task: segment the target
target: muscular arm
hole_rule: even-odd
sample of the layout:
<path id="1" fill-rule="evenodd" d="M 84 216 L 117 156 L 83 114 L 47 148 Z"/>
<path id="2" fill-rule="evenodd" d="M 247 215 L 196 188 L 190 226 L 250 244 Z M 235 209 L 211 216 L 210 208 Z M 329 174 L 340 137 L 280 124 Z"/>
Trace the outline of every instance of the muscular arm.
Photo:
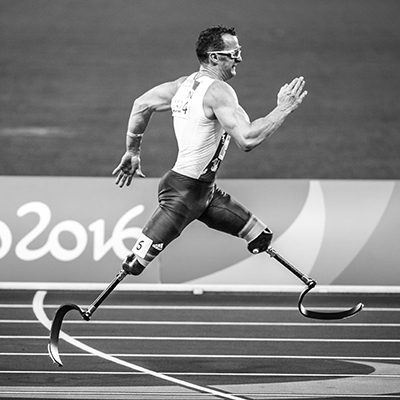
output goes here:
<path id="1" fill-rule="evenodd" d="M 151 89 L 139 97 L 134 101 L 128 124 L 128 132 L 135 134 L 142 134 L 145 130 L 151 117 L 154 112 L 161 112 L 171 110 L 171 100 L 186 77 L 182 77 L 174 81 L 161 84 Z"/>
<path id="2" fill-rule="evenodd" d="M 278 94 L 277 107 L 264 117 L 255 120 L 251 122 L 245 111 L 239 104 L 235 91 L 230 86 L 223 82 L 217 82 L 212 86 L 207 94 L 207 104 L 211 109 L 223 128 L 232 136 L 240 148 L 245 151 L 249 151 L 256 147 L 273 134 L 281 125 L 290 113 L 292 112 L 300 105 L 307 93 L 303 91 L 305 80 L 301 77 L 295 79 L 289 84 L 284 85 L 280 90 Z"/>
<path id="3" fill-rule="evenodd" d="M 122 188 L 124 185 L 129 186 L 135 173 L 141 177 L 145 177 L 141 170 L 140 149 L 143 134 L 148 124 L 153 113 L 158 112 L 167 111 L 171 109 L 171 100 L 186 77 L 182 77 L 175 81 L 161 84 L 151 89 L 139 97 L 135 100 L 130 115 L 128 123 L 128 128 L 126 136 L 126 151 L 122 157 L 120 163 L 114 170 L 112 174 L 117 177 L 115 183 Z"/>

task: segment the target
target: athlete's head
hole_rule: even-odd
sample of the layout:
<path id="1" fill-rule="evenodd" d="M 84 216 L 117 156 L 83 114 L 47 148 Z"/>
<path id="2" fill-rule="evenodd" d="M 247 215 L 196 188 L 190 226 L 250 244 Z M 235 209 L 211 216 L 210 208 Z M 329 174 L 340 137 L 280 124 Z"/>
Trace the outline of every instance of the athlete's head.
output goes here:
<path id="1" fill-rule="evenodd" d="M 196 44 L 196 53 L 199 60 L 200 64 L 210 66 L 218 69 L 223 80 L 227 80 L 236 75 L 236 64 L 242 61 L 241 54 L 241 48 L 234 28 L 229 28 L 219 25 L 203 30 L 200 34 Z"/>
<path id="2" fill-rule="evenodd" d="M 196 53 L 197 57 L 201 63 L 208 63 L 209 52 L 218 51 L 222 51 L 226 49 L 226 44 L 224 38 L 225 35 L 236 36 L 235 28 L 229 28 L 222 25 L 218 25 L 206 29 L 201 32 L 196 43 Z"/>

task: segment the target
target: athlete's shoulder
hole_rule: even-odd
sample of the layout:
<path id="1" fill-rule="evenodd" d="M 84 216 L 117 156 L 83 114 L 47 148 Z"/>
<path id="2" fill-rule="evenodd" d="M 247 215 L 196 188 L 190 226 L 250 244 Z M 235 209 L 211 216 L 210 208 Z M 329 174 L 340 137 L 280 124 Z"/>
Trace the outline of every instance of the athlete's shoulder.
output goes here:
<path id="1" fill-rule="evenodd" d="M 169 83 L 169 84 L 173 89 L 174 92 L 177 92 L 178 90 L 186 80 L 187 80 L 188 76 L 182 76 L 178 78 L 177 79 L 170 82 Z"/>
<path id="2" fill-rule="evenodd" d="M 172 99 L 175 95 L 184 81 L 186 80 L 186 77 L 181 77 L 177 79 L 165 82 L 154 87 L 146 92 L 134 101 L 138 104 L 141 103 L 141 108 L 148 108 L 154 111 L 165 111 L 170 109 Z"/>
<path id="3" fill-rule="evenodd" d="M 173 81 L 167 82 L 159 86 L 162 90 L 164 90 L 167 96 L 174 96 L 179 89 L 182 85 L 187 79 L 189 77 L 185 76 L 182 76 Z"/>
<path id="4" fill-rule="evenodd" d="M 237 96 L 235 90 L 226 82 L 218 80 L 214 80 L 214 81 L 210 86 L 207 92 L 208 99 L 211 103 L 218 102 L 216 103 L 224 102 L 227 100 L 237 100 Z"/>
<path id="5" fill-rule="evenodd" d="M 184 83 L 187 80 L 189 76 L 184 76 L 180 77 L 173 82 L 178 86 L 181 86 L 183 82 Z"/>
<path id="6" fill-rule="evenodd" d="M 226 94 L 227 95 L 231 95 L 236 94 L 236 93 L 232 86 L 226 82 L 218 80 L 214 80 L 212 84 L 210 86 L 210 91 L 214 93 L 222 95 Z"/>

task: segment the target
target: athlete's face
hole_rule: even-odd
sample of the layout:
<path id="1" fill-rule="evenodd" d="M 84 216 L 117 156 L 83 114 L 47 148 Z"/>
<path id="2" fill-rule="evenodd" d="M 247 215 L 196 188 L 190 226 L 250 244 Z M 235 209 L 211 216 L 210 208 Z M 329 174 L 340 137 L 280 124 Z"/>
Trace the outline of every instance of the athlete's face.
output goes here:
<path id="1" fill-rule="evenodd" d="M 219 69 L 224 81 L 236 76 L 236 65 L 242 61 L 239 42 L 236 36 L 233 36 L 229 34 L 224 34 L 223 39 L 225 46 L 224 50 L 217 54 L 219 62 Z"/>

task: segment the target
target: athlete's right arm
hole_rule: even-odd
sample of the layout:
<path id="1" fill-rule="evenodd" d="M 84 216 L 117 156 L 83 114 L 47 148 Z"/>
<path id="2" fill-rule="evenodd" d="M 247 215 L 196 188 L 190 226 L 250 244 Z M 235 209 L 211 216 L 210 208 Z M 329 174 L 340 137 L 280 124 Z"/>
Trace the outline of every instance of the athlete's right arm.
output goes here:
<path id="1" fill-rule="evenodd" d="M 144 178 L 144 176 L 141 170 L 140 149 L 143 134 L 153 113 L 158 112 L 167 111 L 171 109 L 171 101 L 173 97 L 186 77 L 182 77 L 174 81 L 161 84 L 149 90 L 139 97 L 134 101 L 128 124 L 128 128 L 126 136 L 126 150 L 119 164 L 114 170 L 112 174 L 116 176 L 116 184 L 122 188 L 124 185 L 129 186 L 135 174 Z"/>

